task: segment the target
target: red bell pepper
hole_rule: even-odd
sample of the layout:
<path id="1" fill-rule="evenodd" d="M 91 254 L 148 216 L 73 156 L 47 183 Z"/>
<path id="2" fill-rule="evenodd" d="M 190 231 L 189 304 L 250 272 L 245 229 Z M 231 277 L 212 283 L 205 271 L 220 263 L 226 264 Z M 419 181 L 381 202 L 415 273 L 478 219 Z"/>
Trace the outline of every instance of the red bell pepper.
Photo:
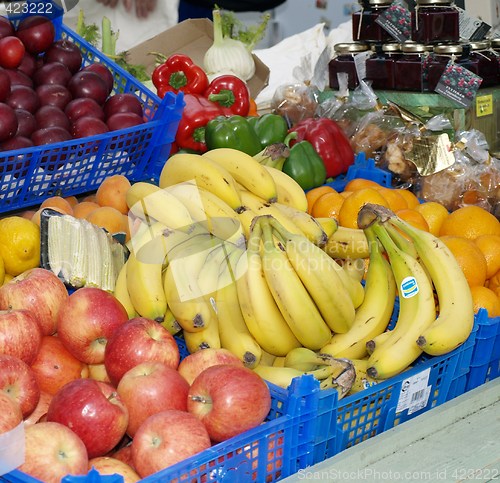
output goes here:
<path id="1" fill-rule="evenodd" d="M 189 149 L 199 152 L 206 152 L 208 148 L 205 143 L 205 126 L 211 119 L 225 114 L 220 106 L 212 102 L 202 95 L 198 94 L 184 94 L 184 100 L 185 104 L 180 122 L 177 131 L 175 141 L 178 148 Z"/>
<path id="2" fill-rule="evenodd" d="M 248 115 L 250 107 L 250 94 L 246 83 L 236 76 L 228 74 L 219 76 L 213 79 L 205 92 L 205 96 L 211 101 L 216 103 L 228 110 L 228 115 L 234 114 L 246 117 Z"/>
<path id="3" fill-rule="evenodd" d="M 346 134 L 334 120 L 327 118 L 306 118 L 292 127 L 288 132 L 297 132 L 296 138 L 290 141 L 290 145 L 305 140 L 309 141 L 313 146 L 322 159 L 326 169 L 326 173 L 327 177 L 334 177 L 347 172 L 349 166 L 354 163 L 355 155 L 348 138 Z"/>
<path id="4" fill-rule="evenodd" d="M 155 68 L 152 74 L 152 81 L 157 90 L 158 97 L 163 98 L 166 92 L 171 91 L 177 94 L 180 90 L 185 93 L 202 94 L 207 88 L 209 84 L 208 78 L 206 72 L 199 66 L 195 64 L 189 56 L 182 54 L 173 54 L 166 59 L 166 61 Z"/>

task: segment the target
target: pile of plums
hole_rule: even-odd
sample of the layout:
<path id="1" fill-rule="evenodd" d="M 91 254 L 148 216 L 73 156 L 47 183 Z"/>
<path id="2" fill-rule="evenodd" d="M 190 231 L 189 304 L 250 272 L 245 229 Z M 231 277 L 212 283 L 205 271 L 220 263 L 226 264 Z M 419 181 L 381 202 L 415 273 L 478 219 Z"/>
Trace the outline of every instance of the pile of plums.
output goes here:
<path id="1" fill-rule="evenodd" d="M 138 97 L 131 93 L 112 94 L 114 78 L 109 68 L 100 62 L 83 66 L 83 57 L 79 47 L 68 39 L 55 40 L 55 29 L 51 20 L 43 16 L 36 15 L 25 17 L 15 26 L 7 17 L 0 17 L 0 151 L 5 151 L 61 142 L 72 139 L 92 136 L 144 123 L 143 106 Z"/>

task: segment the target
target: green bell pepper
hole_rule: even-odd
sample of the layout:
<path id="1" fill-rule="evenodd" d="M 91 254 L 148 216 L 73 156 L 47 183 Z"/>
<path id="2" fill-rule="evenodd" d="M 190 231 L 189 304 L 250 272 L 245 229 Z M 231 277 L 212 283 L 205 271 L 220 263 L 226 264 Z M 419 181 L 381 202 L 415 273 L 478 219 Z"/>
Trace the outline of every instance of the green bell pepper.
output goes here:
<path id="1" fill-rule="evenodd" d="M 248 117 L 248 122 L 252 125 L 260 140 L 262 149 L 272 144 L 279 143 L 283 143 L 288 133 L 288 125 L 285 119 L 280 115 L 271 113 L 267 113 L 260 116 Z"/>
<path id="2" fill-rule="evenodd" d="M 282 170 L 296 181 L 305 191 L 321 185 L 325 183 L 326 179 L 326 169 L 322 159 L 309 141 L 301 141 L 296 143 L 290 148 L 290 152 L 283 165 Z"/>
<path id="3" fill-rule="evenodd" d="M 248 118 L 236 114 L 231 116 L 219 116 L 209 121 L 205 127 L 205 141 L 206 145 L 209 150 L 217 148 L 231 148 L 239 150 L 253 156 L 262 150 L 261 143 L 255 131 L 248 121 Z"/>

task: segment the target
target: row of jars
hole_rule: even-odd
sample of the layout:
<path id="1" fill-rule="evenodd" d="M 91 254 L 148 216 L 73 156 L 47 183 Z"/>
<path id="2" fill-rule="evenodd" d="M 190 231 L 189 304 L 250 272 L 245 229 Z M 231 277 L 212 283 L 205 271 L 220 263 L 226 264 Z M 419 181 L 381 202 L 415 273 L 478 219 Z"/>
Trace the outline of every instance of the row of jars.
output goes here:
<path id="1" fill-rule="evenodd" d="M 416 0 L 416 6 L 410 17 L 411 40 L 425 44 L 449 42 L 458 42 L 460 38 L 459 25 L 459 13 L 452 0 Z M 371 42 L 381 43 L 395 41 L 390 33 L 377 22 L 377 18 L 386 11 L 393 4 L 394 0 L 357 0 L 362 8 L 352 14 L 352 29 L 354 41 Z"/>
<path id="2" fill-rule="evenodd" d="M 385 90 L 397 90 L 423 92 L 433 92 L 449 61 L 453 60 L 456 64 L 465 68 L 482 78 L 481 88 L 496 86 L 500 84 L 500 54 L 493 49 L 500 49 L 500 39 L 491 41 L 487 40 L 462 44 L 450 44 L 424 45 L 410 40 L 401 44 L 393 43 L 369 45 L 361 42 L 344 43 L 334 44 L 335 56 L 329 63 L 329 84 L 332 89 L 339 89 L 338 73 L 343 73 L 347 75 L 348 88 L 352 90 L 359 85 L 354 56 L 361 53 L 371 51 L 371 55 L 366 60 L 366 73 L 365 80 L 371 81 L 371 88 Z"/>

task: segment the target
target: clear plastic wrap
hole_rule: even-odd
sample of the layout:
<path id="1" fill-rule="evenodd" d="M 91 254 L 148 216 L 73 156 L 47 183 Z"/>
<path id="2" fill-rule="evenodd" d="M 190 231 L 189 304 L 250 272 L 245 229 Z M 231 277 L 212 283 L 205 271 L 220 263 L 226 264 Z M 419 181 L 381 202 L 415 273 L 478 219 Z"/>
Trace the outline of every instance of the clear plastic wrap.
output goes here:
<path id="1" fill-rule="evenodd" d="M 298 83 L 296 84 L 288 84 L 280 86 L 276 89 L 271 102 L 271 111 L 284 117 L 290 127 L 304 119 L 314 117 L 318 106 L 318 92 L 317 88 Z"/>

